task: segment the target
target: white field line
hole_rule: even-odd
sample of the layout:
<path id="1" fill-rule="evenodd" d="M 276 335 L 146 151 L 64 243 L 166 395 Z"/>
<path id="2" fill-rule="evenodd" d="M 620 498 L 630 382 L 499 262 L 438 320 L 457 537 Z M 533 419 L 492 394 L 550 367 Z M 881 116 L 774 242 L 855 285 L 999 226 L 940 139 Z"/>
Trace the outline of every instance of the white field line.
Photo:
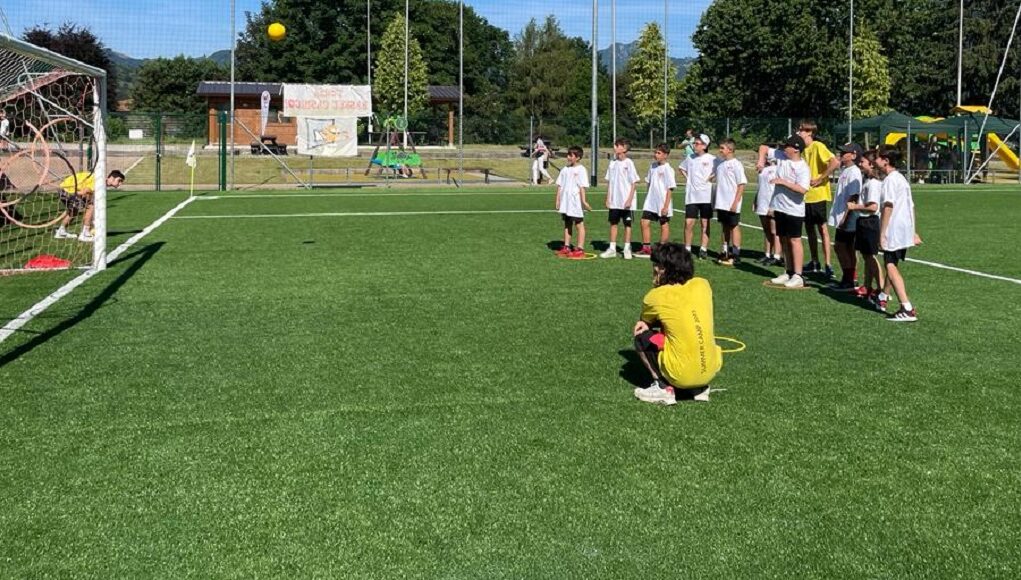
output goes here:
<path id="1" fill-rule="evenodd" d="M 972 270 L 960 268 L 939 263 L 911 258 L 905 258 L 906 261 L 926 265 L 931 267 L 953 271 L 980 277 L 1013 283 L 1021 285 L 1021 280 Z M 742 222 L 741 226 L 763 231 L 762 227 Z M 800 237 L 807 241 L 807 234 Z"/>
<path id="2" fill-rule="evenodd" d="M 235 214 L 180 216 L 174 219 L 258 219 L 291 218 L 336 217 L 374 217 L 397 216 L 452 215 L 526 214 L 555 213 L 551 208 L 541 210 L 475 210 L 423 211 L 388 212 L 331 212 L 287 214 Z M 944 264 L 907 257 L 906 261 L 917 263 L 940 269 L 948 270 L 985 278 L 1013 283 L 1021 285 L 1021 280 L 977 271 L 960 268 Z M 761 231 L 761 227 L 742 222 L 743 226 Z M 607 210 L 593 210 L 593 213 L 603 213 Z M 807 239 L 806 235 L 801 239 Z"/>
<path id="3" fill-rule="evenodd" d="M 365 212 L 331 212 L 287 214 L 232 214 L 179 216 L 174 219 L 181 220 L 204 219 L 262 219 L 285 218 L 336 217 L 367 217 L 400 216 L 445 215 L 476 215 L 499 214 L 528 214 L 547 213 L 552 214 L 557 213 L 552 209 L 534 210 L 469 210 L 425 211 Z M 606 210 L 595 210 L 604 212 Z"/>
<path id="4" fill-rule="evenodd" d="M 95 275 L 101 270 L 90 269 L 72 280 L 0 328 L 0 344 L 37 316 Z M 133 245 L 171 218 L 175 214 L 192 202 L 196 198 L 190 197 L 182 202 L 135 235 L 130 238 L 108 254 L 107 260 L 111 262 L 115 260 Z"/>
<path id="5" fill-rule="evenodd" d="M 146 158 L 143 156 L 141 157 L 140 157 L 133 163 L 127 168 L 124 171 L 125 174 L 129 174 L 131 170 L 132 170 L 144 160 Z"/>
<path id="6" fill-rule="evenodd" d="M 472 191 L 456 192 L 389 193 L 319 193 L 249 194 L 206 196 L 201 196 L 199 200 L 204 201 L 240 199 L 274 199 L 283 200 L 295 198 L 357 198 L 364 197 L 368 198 L 431 197 L 457 197 L 480 196 L 493 197 L 504 196 L 539 195 L 555 197 L 555 190 L 543 191 L 497 192 L 476 192 Z"/>

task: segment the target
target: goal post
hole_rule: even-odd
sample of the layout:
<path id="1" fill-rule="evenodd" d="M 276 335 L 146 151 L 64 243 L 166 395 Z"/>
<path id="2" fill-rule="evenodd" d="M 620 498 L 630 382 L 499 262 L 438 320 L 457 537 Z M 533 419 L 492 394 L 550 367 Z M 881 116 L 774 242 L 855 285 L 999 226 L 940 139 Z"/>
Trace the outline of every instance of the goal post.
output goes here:
<path id="1" fill-rule="evenodd" d="M 106 133 L 104 127 L 106 108 L 106 72 L 100 69 L 15 38 L 0 34 L 0 137 L 0 272 L 6 273 L 49 268 L 83 268 L 104 269 L 106 265 L 107 195 Z M 90 228 L 85 229 L 86 218 L 91 219 Z"/>

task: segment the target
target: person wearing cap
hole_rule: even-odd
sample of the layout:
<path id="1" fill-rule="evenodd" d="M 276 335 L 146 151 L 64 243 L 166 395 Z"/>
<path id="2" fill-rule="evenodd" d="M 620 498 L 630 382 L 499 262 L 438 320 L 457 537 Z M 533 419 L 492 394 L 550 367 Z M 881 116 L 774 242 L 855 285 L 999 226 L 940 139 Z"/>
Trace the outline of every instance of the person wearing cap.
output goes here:
<path id="1" fill-rule="evenodd" d="M 835 239 L 835 249 L 842 273 L 840 281 L 830 285 L 833 289 L 844 292 L 854 291 L 856 285 L 856 268 L 857 262 L 854 250 L 855 242 L 856 217 L 850 209 L 851 205 L 859 201 L 862 191 L 862 175 L 858 165 L 864 150 L 856 143 L 847 143 L 839 148 L 842 171 L 838 179 L 837 190 L 829 215 L 828 224 L 836 228 Z"/>
<path id="2" fill-rule="evenodd" d="M 777 236 L 772 211 L 770 207 L 774 192 L 774 186 L 770 181 L 775 177 L 777 161 L 775 157 L 768 160 L 767 164 L 759 171 L 758 180 L 758 188 L 755 200 L 755 212 L 759 217 L 764 236 L 764 256 L 757 262 L 763 265 L 782 265 L 782 253 L 779 240 Z"/>
<path id="3" fill-rule="evenodd" d="M 801 239 L 805 217 L 805 195 L 810 187 L 810 171 L 806 162 L 800 158 L 806 142 L 797 134 L 788 137 L 783 144 L 783 153 L 785 158 L 778 162 L 776 174 L 772 181 L 774 188 L 774 194 L 771 206 L 773 210 L 776 228 L 786 260 L 786 272 L 771 280 L 772 284 L 792 288 L 804 288 L 803 269 L 803 249 Z"/>
<path id="4" fill-rule="evenodd" d="M 899 270 L 899 264 L 906 259 L 908 249 L 922 242 L 915 230 L 914 206 L 910 185 L 907 180 L 897 169 L 897 164 L 900 160 L 900 152 L 891 148 L 882 148 L 876 155 L 876 165 L 884 174 L 881 204 L 881 221 L 880 240 L 887 277 L 884 290 L 878 298 L 885 302 L 891 286 L 895 292 L 900 303 L 898 311 L 888 316 L 888 320 L 896 322 L 913 322 L 917 320 L 917 314 L 907 294 L 904 280 Z"/>
<path id="5" fill-rule="evenodd" d="M 698 255 L 699 259 L 708 259 L 708 252 L 710 221 L 712 217 L 712 183 L 711 179 L 714 174 L 716 157 L 706 152 L 711 140 L 707 134 L 699 134 L 693 142 L 694 153 L 688 156 L 680 163 L 679 168 L 686 180 L 685 189 L 685 219 L 684 244 L 690 253 L 691 249 L 695 220 L 700 220 L 701 243 Z"/>

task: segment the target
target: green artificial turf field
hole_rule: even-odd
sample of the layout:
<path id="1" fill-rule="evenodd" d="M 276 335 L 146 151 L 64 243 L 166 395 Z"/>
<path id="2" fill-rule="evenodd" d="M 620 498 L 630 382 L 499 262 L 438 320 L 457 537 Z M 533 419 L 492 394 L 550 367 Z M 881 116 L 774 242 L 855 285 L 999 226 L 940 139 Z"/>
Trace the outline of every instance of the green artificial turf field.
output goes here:
<path id="1" fill-rule="evenodd" d="M 777 268 L 695 266 L 713 285 L 717 334 L 743 340 L 748 350 L 726 356 L 710 404 L 650 405 L 633 400 L 632 388 L 647 381 L 630 347 L 630 332 L 652 275 L 647 260 L 558 260 L 547 245 L 561 237 L 551 190 L 367 190 L 246 194 L 198 199 L 0 346 L 0 577 L 568 578 L 1015 577 L 1021 566 L 1021 347 L 1021 285 L 910 262 L 903 270 L 920 322 L 894 325 L 850 297 L 822 290 L 780 291 L 761 286 Z M 916 187 L 917 226 L 925 242 L 908 257 L 1019 280 L 1021 187 Z M 186 198 L 180 193 L 119 192 L 111 195 L 111 249 Z M 0 319 L 10 320 L 74 276 L 67 273 L 0 277 Z M 587 217 L 594 242 L 606 240 L 605 211 Z M 760 232 L 745 228 L 745 250 L 761 251 Z"/>

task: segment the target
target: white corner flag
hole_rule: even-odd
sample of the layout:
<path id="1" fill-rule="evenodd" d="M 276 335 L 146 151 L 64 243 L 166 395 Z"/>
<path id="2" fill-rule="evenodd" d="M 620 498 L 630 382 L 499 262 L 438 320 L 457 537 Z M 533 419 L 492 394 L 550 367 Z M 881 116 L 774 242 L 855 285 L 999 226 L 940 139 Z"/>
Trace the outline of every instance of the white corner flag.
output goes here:
<path id="1" fill-rule="evenodd" d="M 190 195 L 194 197 L 194 179 L 195 169 L 197 165 L 197 159 L 195 155 L 195 140 L 193 140 L 187 154 L 185 162 L 191 169 L 190 190 Z"/>

